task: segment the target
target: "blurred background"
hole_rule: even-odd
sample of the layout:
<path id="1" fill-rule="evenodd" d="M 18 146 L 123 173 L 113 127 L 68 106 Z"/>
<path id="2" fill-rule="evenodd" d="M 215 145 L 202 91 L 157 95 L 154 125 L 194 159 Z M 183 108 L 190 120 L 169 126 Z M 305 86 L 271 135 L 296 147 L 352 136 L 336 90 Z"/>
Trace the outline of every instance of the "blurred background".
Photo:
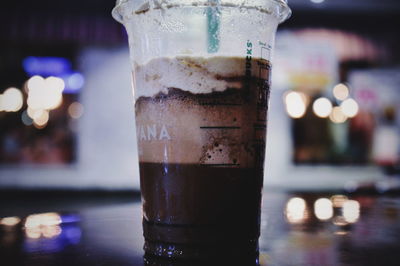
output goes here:
<path id="1" fill-rule="evenodd" d="M 124 28 L 111 17 L 114 0 L 38 0 L 34 1 L 21 0 L 3 2 L 0 9 L 0 265 L 143 265 L 141 211 L 134 111 L 127 37 Z M 394 0 L 288 0 L 293 12 L 292 17 L 279 27 L 273 63 L 272 86 L 269 112 L 266 166 L 260 240 L 260 265 L 398 265 L 400 230 L 400 83 L 400 1 Z"/>
<path id="2" fill-rule="evenodd" d="M 129 58 L 125 30 L 109 15 L 115 2 L 110 0 L 62 1 L 7 1 L 0 11 L 0 159 L 0 188 L 135 190 L 139 188 L 132 98 L 130 85 Z M 400 134 L 400 38 L 398 32 L 400 5 L 397 0 L 291 0 L 289 4 L 293 10 L 292 18 L 280 26 L 276 39 L 267 148 L 265 185 L 273 187 L 311 189 L 354 187 L 358 184 L 376 182 L 399 174 Z"/>

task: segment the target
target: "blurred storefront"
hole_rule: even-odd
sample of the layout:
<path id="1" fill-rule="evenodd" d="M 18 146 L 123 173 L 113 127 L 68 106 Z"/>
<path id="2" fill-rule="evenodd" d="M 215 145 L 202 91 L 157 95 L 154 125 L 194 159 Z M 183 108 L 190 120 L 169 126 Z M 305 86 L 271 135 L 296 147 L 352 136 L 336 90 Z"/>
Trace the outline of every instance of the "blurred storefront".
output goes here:
<path id="1" fill-rule="evenodd" d="M 399 68 L 391 63 L 390 49 L 380 42 L 353 32 L 328 29 L 311 29 L 289 30 L 279 33 L 277 39 L 277 49 L 273 77 L 273 85 L 276 90 L 272 95 L 272 106 L 278 101 L 282 100 L 284 104 L 271 115 L 279 114 L 281 119 L 273 119 L 268 141 L 278 149 L 277 139 L 282 146 L 288 145 L 287 154 L 279 159 L 289 158 L 284 176 L 294 176 L 288 180 L 309 180 L 302 187 L 312 186 L 316 182 L 325 187 L 332 187 L 331 181 L 337 180 L 335 187 L 339 188 L 355 182 L 368 182 L 381 178 L 384 174 L 396 174 L 399 161 L 399 124 L 396 116 L 399 112 Z M 272 173 L 273 182 L 278 184 L 282 182 L 282 172 Z M 277 156 L 270 151 L 269 158 Z M 290 144 L 283 144 L 290 138 Z M 286 110 L 286 116 L 283 115 L 282 109 Z M 285 122 L 286 126 L 278 125 Z M 282 132 L 291 132 L 286 135 Z M 273 133 L 278 128 L 279 132 Z"/>

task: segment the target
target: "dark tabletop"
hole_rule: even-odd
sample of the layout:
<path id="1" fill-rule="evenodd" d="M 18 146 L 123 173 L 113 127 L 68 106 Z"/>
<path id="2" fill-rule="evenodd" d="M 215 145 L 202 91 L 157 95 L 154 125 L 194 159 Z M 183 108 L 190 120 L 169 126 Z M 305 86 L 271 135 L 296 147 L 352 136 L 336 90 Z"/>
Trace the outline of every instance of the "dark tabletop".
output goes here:
<path id="1" fill-rule="evenodd" d="M 3 193 L 0 197 L 0 237 L 0 265 L 44 265 L 144 265 L 142 248 L 143 242 L 142 233 L 140 195 L 131 191 L 123 194 L 80 194 L 64 192 L 47 194 Z M 260 265 L 364 265 L 400 265 L 400 197 L 380 195 L 359 195 L 333 196 L 337 193 L 293 193 L 270 191 L 264 191 L 260 244 Z M 14 219 L 3 219 L 7 217 L 16 217 L 22 220 Z M 28 216 L 33 214 L 43 214 L 38 216 Z M 175 265 L 170 262 L 165 265 Z"/>

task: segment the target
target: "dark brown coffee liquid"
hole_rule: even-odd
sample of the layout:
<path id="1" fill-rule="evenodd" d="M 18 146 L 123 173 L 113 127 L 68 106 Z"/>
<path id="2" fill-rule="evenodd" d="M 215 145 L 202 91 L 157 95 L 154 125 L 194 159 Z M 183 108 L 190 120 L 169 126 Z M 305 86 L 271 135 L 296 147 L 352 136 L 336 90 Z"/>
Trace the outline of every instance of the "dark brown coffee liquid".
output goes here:
<path id="1" fill-rule="evenodd" d="M 205 251 L 206 256 L 215 256 L 226 248 L 230 253 L 235 249 L 240 252 L 254 253 L 257 248 L 257 240 L 259 236 L 261 193 L 263 178 L 262 169 L 238 168 L 200 165 L 140 163 L 141 189 L 143 202 L 144 220 L 144 234 L 148 246 L 159 242 L 185 249 L 185 245 L 191 246 L 193 250 L 197 248 Z"/>

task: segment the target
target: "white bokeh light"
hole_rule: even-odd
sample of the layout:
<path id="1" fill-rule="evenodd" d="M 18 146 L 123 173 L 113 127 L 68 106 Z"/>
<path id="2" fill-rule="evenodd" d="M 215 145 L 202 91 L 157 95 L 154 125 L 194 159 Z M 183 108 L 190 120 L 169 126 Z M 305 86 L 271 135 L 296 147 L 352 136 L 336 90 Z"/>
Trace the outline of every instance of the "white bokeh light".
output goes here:
<path id="1" fill-rule="evenodd" d="M 36 114 L 37 109 L 34 109 L 30 107 L 28 107 L 26 111 L 28 116 L 33 119 L 35 116 L 35 112 Z"/>
<path id="2" fill-rule="evenodd" d="M 61 105 L 62 101 L 62 92 L 65 87 L 65 83 L 61 78 L 55 77 L 49 77 L 45 79 L 39 76 L 35 76 L 28 80 L 27 86 L 29 90 L 28 98 L 27 102 L 29 107 L 36 110 L 42 109 L 51 110 L 55 109 Z"/>
<path id="3" fill-rule="evenodd" d="M 49 112 L 46 110 L 40 110 L 42 111 L 38 114 L 40 115 L 35 116 L 33 119 L 34 124 L 41 127 L 46 125 L 49 119 Z"/>
<path id="4" fill-rule="evenodd" d="M 18 224 L 19 222 L 20 224 L 21 219 L 19 217 L 13 216 L 15 217 L 7 217 L 0 219 L 0 225 L 10 226 L 14 226 Z"/>
<path id="5" fill-rule="evenodd" d="M 343 206 L 344 202 L 346 202 L 348 199 L 348 197 L 344 195 L 333 195 L 330 199 L 333 205 L 333 207 L 337 208 L 341 208 Z"/>
<path id="6" fill-rule="evenodd" d="M 27 82 L 27 86 L 29 91 L 30 90 L 40 88 L 45 86 L 44 78 L 40 76 L 36 75 L 34 76 L 32 76 Z"/>
<path id="7" fill-rule="evenodd" d="M 25 228 L 31 228 L 43 226 L 52 226 L 61 224 L 62 221 L 60 215 L 57 213 L 52 212 L 50 213 L 46 213 L 29 215 L 26 219 L 25 224 L 24 223 Z"/>
<path id="8" fill-rule="evenodd" d="M 35 117 L 39 117 L 41 112 L 43 112 L 43 110 L 41 109 L 34 109 L 30 107 L 27 108 L 27 113 L 30 118 L 34 119 Z"/>
<path id="9" fill-rule="evenodd" d="M 306 111 L 306 96 L 302 93 L 294 92 L 290 92 L 285 95 L 285 98 L 286 110 L 289 116 L 293 118 L 299 118 L 303 117 Z"/>
<path id="10" fill-rule="evenodd" d="M 321 220 L 327 220 L 333 217 L 333 205 L 331 201 L 329 199 L 325 198 L 320 198 L 314 202 L 314 212 L 316 217 Z"/>
<path id="11" fill-rule="evenodd" d="M 293 197 L 287 202 L 285 210 L 286 217 L 289 222 L 294 224 L 303 222 L 305 220 L 306 216 L 306 208 L 307 208 L 305 200 L 301 198 L 297 197 Z"/>
<path id="12" fill-rule="evenodd" d="M 19 89 L 12 87 L 5 90 L 0 99 L 0 109 L 1 111 L 12 112 L 16 112 L 20 110 L 22 108 L 23 104 L 23 95 L 22 93 Z"/>
<path id="13" fill-rule="evenodd" d="M 65 84 L 63 80 L 61 78 L 55 77 L 49 76 L 51 77 L 46 78 L 45 81 L 47 87 L 53 90 L 55 90 L 59 92 L 60 93 L 64 90 L 65 86 Z"/>
<path id="14" fill-rule="evenodd" d="M 332 111 L 329 117 L 332 122 L 338 124 L 343 123 L 347 120 L 347 116 L 343 113 L 340 107 L 336 106 L 332 109 Z"/>
<path id="15" fill-rule="evenodd" d="M 356 101 L 355 100 L 350 98 L 351 99 L 347 99 L 341 103 L 340 107 L 342 112 L 348 117 L 351 118 L 355 117 L 358 113 L 359 109 L 359 107 Z"/>
<path id="16" fill-rule="evenodd" d="M 315 114 L 317 116 L 321 118 L 325 118 L 329 116 L 331 114 L 332 110 L 332 104 L 329 99 L 322 97 L 314 101 L 313 106 L 313 111 Z"/>
<path id="17" fill-rule="evenodd" d="M 55 237 L 61 234 L 62 230 L 59 225 L 62 223 L 62 219 L 58 213 L 45 213 L 41 214 L 34 214 L 27 217 L 24 225 L 25 229 L 26 237 L 36 239 L 41 237 L 50 238 Z"/>
<path id="18" fill-rule="evenodd" d="M 349 89 L 345 84 L 341 83 L 339 84 L 337 84 L 333 89 L 333 94 L 336 99 L 342 101 L 346 99 L 349 95 Z"/>
<path id="19" fill-rule="evenodd" d="M 342 209 L 342 213 L 345 220 L 349 223 L 354 223 L 359 219 L 360 215 L 360 205 L 358 201 L 353 200 L 349 200 L 345 202 L 344 203 Z"/>

